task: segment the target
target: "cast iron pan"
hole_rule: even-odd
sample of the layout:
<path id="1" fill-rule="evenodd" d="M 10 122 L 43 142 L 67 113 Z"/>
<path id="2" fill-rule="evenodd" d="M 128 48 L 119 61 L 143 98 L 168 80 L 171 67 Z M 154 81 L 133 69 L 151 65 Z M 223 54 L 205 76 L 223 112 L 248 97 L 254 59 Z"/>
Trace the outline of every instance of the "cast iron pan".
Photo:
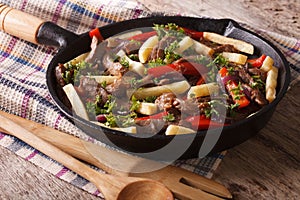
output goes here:
<path id="1" fill-rule="evenodd" d="M 47 84 L 50 94 L 61 111 L 82 130 L 90 136 L 98 140 L 120 149 L 149 158 L 154 159 L 164 160 L 201 157 L 208 153 L 211 154 L 231 148 L 242 143 L 258 133 L 267 123 L 273 114 L 278 103 L 282 98 L 286 92 L 290 81 L 290 75 L 289 66 L 285 58 L 282 54 L 273 44 L 256 34 L 242 27 L 236 22 L 230 19 L 208 19 L 188 17 L 172 16 L 152 16 L 154 17 L 136 19 L 120 22 L 101 27 L 99 29 L 103 37 L 106 38 L 127 30 L 142 27 L 151 27 L 155 24 L 177 23 L 180 26 L 200 31 L 209 31 L 240 39 L 254 44 L 255 48 L 255 55 L 266 54 L 274 59 L 275 66 L 279 68 L 279 73 L 277 91 L 277 98 L 271 103 L 263 108 L 258 112 L 247 118 L 222 129 L 215 129 L 208 131 L 200 131 L 196 134 L 172 136 L 157 135 L 146 138 L 137 137 L 121 132 L 101 127 L 80 118 L 74 114 L 65 100 L 63 90 L 57 85 L 55 74 L 55 67 L 60 63 L 64 63 L 90 50 L 91 37 L 89 36 L 89 32 L 77 35 L 66 30 L 50 22 L 45 22 L 39 27 L 35 38 L 37 43 L 47 45 L 58 46 L 59 50 L 50 63 L 46 72 Z M 215 145 L 202 151 L 206 144 L 204 140 L 218 137 L 220 133 L 220 136 Z"/>

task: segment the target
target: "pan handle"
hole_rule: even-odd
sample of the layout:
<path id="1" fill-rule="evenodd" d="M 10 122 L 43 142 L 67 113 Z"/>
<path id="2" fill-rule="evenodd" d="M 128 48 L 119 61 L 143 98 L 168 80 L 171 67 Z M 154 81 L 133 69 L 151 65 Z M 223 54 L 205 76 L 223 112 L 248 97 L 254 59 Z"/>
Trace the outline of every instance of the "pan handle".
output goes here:
<path id="1" fill-rule="evenodd" d="M 0 4 L 0 30 L 12 35 L 20 38 L 32 43 L 37 44 L 41 44 L 51 46 L 61 47 L 65 47 L 72 41 L 73 41 L 79 37 L 78 35 L 71 32 L 51 22 L 45 21 L 39 18 L 24 12 L 11 8 L 4 4 Z"/>

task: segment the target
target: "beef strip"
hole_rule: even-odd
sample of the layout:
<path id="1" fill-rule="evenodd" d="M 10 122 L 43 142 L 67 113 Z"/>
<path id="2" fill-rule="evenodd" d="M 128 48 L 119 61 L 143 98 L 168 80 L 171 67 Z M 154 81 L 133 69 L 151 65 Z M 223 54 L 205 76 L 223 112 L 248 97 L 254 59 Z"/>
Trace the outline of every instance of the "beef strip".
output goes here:
<path id="1" fill-rule="evenodd" d="M 105 89 L 111 94 L 116 97 L 120 98 L 123 97 L 127 97 L 127 92 L 126 94 L 127 89 L 131 88 L 130 87 L 130 84 L 122 79 L 118 79 L 111 84 L 107 85 Z"/>
<path id="2" fill-rule="evenodd" d="M 235 49 L 233 45 L 227 44 L 223 44 L 225 45 L 220 45 L 213 48 L 214 52 L 214 54 L 218 54 L 224 52 L 238 53 L 239 51 L 236 49 Z"/>
<path id="3" fill-rule="evenodd" d="M 106 73 L 110 74 L 108 75 L 117 76 L 121 76 L 127 72 L 128 72 L 129 69 L 123 66 L 121 63 L 117 62 L 114 62 L 110 65 L 109 65 L 106 71 Z"/>
<path id="4" fill-rule="evenodd" d="M 55 73 L 57 81 L 57 82 L 61 87 L 65 86 L 65 82 L 63 78 L 63 74 L 66 70 L 66 69 L 63 64 L 59 64 L 55 69 Z"/>
<path id="5" fill-rule="evenodd" d="M 160 110 L 164 110 L 167 111 L 173 107 L 173 103 L 176 99 L 176 95 L 172 93 L 165 93 L 156 98 L 155 102 Z"/>
<path id="6" fill-rule="evenodd" d="M 127 55 L 133 54 L 137 54 L 142 44 L 141 42 L 131 41 L 128 42 L 124 44 L 124 49 Z"/>
<path id="7" fill-rule="evenodd" d="M 78 87 L 77 86 L 77 91 L 82 99 L 85 101 L 88 99 L 94 99 L 96 94 L 97 94 L 98 84 L 95 80 L 85 76 L 82 76 L 80 79 L 80 83 Z"/>
<path id="8" fill-rule="evenodd" d="M 256 102 L 259 106 L 263 106 L 267 104 L 268 104 L 268 103 L 267 99 L 266 99 L 264 94 L 258 89 L 256 89 L 252 88 L 249 84 L 243 83 L 242 86 L 247 97 L 251 99 L 252 101 Z"/>
<path id="9" fill-rule="evenodd" d="M 165 56 L 164 51 L 166 47 L 170 46 L 170 44 L 176 40 L 176 37 L 172 36 L 164 36 L 159 42 L 153 49 L 150 57 L 149 60 L 155 60 L 159 58 L 164 59 Z"/>

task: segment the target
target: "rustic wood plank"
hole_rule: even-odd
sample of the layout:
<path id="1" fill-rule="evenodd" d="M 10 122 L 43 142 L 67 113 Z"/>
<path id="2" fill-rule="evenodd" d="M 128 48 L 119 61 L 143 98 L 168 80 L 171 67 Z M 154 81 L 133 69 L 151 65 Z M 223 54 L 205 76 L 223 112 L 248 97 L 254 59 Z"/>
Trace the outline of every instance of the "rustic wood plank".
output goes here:
<path id="1" fill-rule="evenodd" d="M 299 199 L 300 195 L 300 145 L 299 136 L 300 118 L 295 116 L 300 116 L 300 93 L 300 84 L 298 83 L 289 91 L 283 100 L 278 106 L 274 115 L 268 124 L 257 136 L 234 148 L 228 151 L 227 155 L 221 165 L 217 170 L 213 178 L 227 186 L 233 194 L 236 199 Z M 246 23 L 252 26 L 266 29 L 280 33 L 289 36 L 300 38 L 299 12 L 300 8 L 300 2 L 293 0 L 282 1 L 278 0 L 272 1 L 254 0 L 230 0 L 226 1 L 212 0 L 201 0 L 197 1 L 191 0 L 180 1 L 162 0 L 138 0 L 146 5 L 152 10 L 157 11 L 172 11 L 176 12 L 184 11 L 192 14 L 203 15 L 218 18 L 226 17 Z M 59 179 L 47 172 L 0 146 L 0 191 L 0 199 L 77 199 L 81 200 L 92 199 L 100 199 Z"/>

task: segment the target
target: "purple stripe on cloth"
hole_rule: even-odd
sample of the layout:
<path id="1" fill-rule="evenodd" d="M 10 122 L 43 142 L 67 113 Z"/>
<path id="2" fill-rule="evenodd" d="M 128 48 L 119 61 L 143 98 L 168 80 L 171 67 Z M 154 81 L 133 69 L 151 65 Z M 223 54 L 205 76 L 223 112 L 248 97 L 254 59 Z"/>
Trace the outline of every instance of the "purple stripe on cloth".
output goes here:
<path id="1" fill-rule="evenodd" d="M 46 61 L 47 61 L 53 50 L 49 48 L 49 49 L 46 50 L 46 57 L 45 55 L 40 65 L 42 68 L 44 66 Z"/>
<path id="2" fill-rule="evenodd" d="M 28 2 L 28 0 L 24 0 L 21 6 L 20 10 L 23 11 L 25 8 Z"/>
<path id="3" fill-rule="evenodd" d="M 94 29 L 96 26 L 97 22 L 99 18 L 98 12 L 99 13 L 101 13 L 103 9 L 104 5 L 101 5 L 97 11 L 97 13 L 94 13 L 93 18 L 94 19 L 90 27 L 90 29 Z"/>
<path id="4" fill-rule="evenodd" d="M 97 190 L 92 194 L 96 196 L 100 194 L 100 192 L 101 191 Z"/>
<path id="5" fill-rule="evenodd" d="M 62 176 L 69 171 L 69 169 L 65 167 L 64 167 L 55 175 L 57 177 L 61 177 Z"/>
<path id="6" fill-rule="evenodd" d="M 34 150 L 31 154 L 26 157 L 25 160 L 29 160 L 33 158 L 33 157 L 39 153 L 37 150 Z"/>
<path id="7" fill-rule="evenodd" d="M 54 128 L 57 129 L 58 129 L 60 121 L 61 121 L 62 117 L 60 114 L 55 121 Z"/>
<path id="8" fill-rule="evenodd" d="M 30 97 L 36 92 L 30 89 L 25 93 L 25 95 L 22 102 L 21 111 L 21 117 L 26 118 L 26 111 L 28 107 Z"/>
<path id="9" fill-rule="evenodd" d="M 297 40 L 296 44 L 291 48 L 288 48 L 288 51 L 286 53 L 287 56 L 291 56 L 295 53 L 299 52 L 300 50 L 300 40 Z"/>
<path id="10" fill-rule="evenodd" d="M 1 59 L 0 57 L 0 62 L 3 62 L 6 58 L 10 56 L 10 54 L 15 46 L 18 40 L 14 37 L 10 40 L 10 41 L 6 49 L 5 48 L 3 55 L 2 53 L 3 57 Z"/>
<path id="11" fill-rule="evenodd" d="M 0 133 L 0 140 L 4 138 L 5 136 L 5 134 L 1 132 Z"/>
<path id="12" fill-rule="evenodd" d="M 26 80 L 27 79 L 32 75 L 40 70 L 36 70 L 28 74 L 22 79 L 19 81 L 22 83 L 24 83 Z"/>
<path id="13" fill-rule="evenodd" d="M 143 10 L 137 9 L 136 8 L 134 12 L 133 19 L 134 19 L 138 18 L 143 12 Z"/>
<path id="14" fill-rule="evenodd" d="M 60 0 L 57 6 L 53 16 L 52 20 L 54 23 L 58 23 L 57 22 L 61 15 L 60 14 L 62 10 L 63 6 L 66 2 L 66 0 Z"/>

